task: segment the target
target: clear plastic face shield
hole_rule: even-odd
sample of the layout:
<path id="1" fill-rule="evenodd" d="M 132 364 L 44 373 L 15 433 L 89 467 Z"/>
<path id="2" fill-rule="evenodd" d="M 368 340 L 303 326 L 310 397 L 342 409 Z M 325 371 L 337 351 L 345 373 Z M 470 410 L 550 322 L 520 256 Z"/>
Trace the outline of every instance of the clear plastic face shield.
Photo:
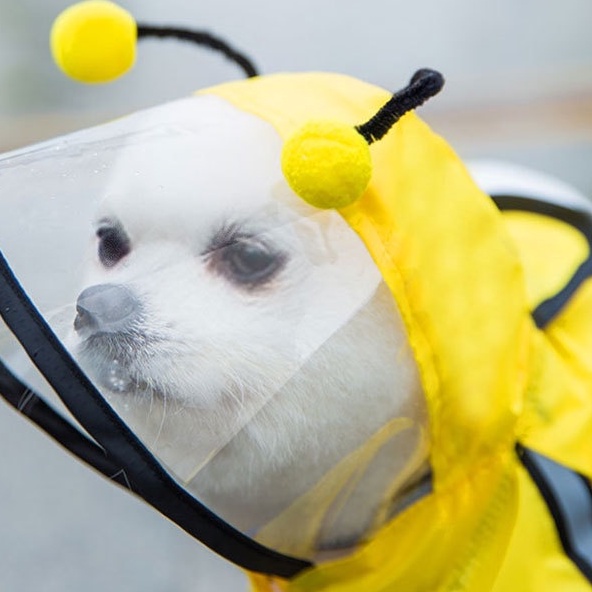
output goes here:
<path id="1" fill-rule="evenodd" d="M 4 156 L 0 161 L 1 200 L 0 249 L 22 289 L 111 410 L 124 422 L 181 488 L 238 531 L 276 551 L 310 561 L 326 550 L 351 548 L 395 512 L 395 494 L 425 467 L 426 449 L 423 408 L 417 405 L 417 378 L 397 312 L 364 245 L 335 211 L 319 211 L 300 200 L 288 187 L 279 164 L 282 142 L 272 126 L 212 96 L 198 96 L 146 111 L 108 124 Z M 0 359 L 16 378 L 51 401 L 56 398 L 6 326 L 0 325 Z"/>
<path id="2" fill-rule="evenodd" d="M 422 70 L 369 121 L 355 128 L 332 122 L 285 144 L 275 128 L 212 94 L 189 98 L 0 157 L 0 395 L 80 459 L 139 496 L 213 550 L 250 571 L 291 578 L 325 557 L 351 552 L 401 510 L 428 490 L 426 414 L 416 369 L 397 308 L 363 242 L 336 211 L 361 196 L 373 170 L 368 145 L 384 136 L 400 116 L 439 91 L 444 80 L 434 71 Z M 82 81 L 95 82 L 113 79 L 134 64 L 136 38 L 173 36 L 221 51 L 253 78 L 257 71 L 246 57 L 208 33 L 135 24 L 130 14 L 106 1 L 71 6 L 55 22 L 51 42 L 55 60 L 65 72 Z"/>

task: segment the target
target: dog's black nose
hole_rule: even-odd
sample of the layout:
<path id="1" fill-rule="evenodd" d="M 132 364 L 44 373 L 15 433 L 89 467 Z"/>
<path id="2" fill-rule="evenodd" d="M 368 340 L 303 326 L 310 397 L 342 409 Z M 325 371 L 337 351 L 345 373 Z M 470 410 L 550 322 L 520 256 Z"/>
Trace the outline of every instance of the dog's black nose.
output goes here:
<path id="1" fill-rule="evenodd" d="M 74 327 L 76 331 L 87 330 L 93 332 L 103 332 L 112 333 L 126 331 L 138 318 L 140 310 L 140 302 L 126 286 L 115 284 L 101 284 L 87 288 L 79 295 L 76 307 L 77 315 L 74 321 Z"/>

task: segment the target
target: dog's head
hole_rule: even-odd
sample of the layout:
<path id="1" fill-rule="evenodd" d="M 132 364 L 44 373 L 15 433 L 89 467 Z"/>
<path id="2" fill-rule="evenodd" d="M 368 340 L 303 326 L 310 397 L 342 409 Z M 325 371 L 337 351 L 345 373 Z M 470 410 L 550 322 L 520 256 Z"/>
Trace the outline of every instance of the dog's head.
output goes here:
<path id="1" fill-rule="evenodd" d="M 95 217 L 92 261 L 78 298 L 74 325 L 77 356 L 120 413 L 177 474 L 203 496 L 214 495 L 226 516 L 245 528 L 258 527 L 318 481 L 322 475 L 394 417 L 410 417 L 421 425 L 424 413 L 415 370 L 396 308 L 363 243 L 336 212 L 314 210 L 291 192 L 280 169 L 281 139 L 269 124 L 214 97 L 202 96 L 178 102 L 161 111 L 148 126 L 172 131 L 165 137 L 156 134 L 124 148 Z M 416 442 L 416 434 L 397 440 L 402 459 L 390 464 L 393 474 Z"/>
<path id="2" fill-rule="evenodd" d="M 32 216 L 8 232 L 24 236 L 40 228 L 36 243 L 55 247 L 46 258 L 60 280 L 73 267 L 62 259 L 60 201 L 79 214 L 78 189 L 70 158 L 115 147 L 106 165 L 95 152 L 99 182 L 109 175 L 108 187 L 97 191 L 86 166 L 81 177 L 88 185 L 84 209 L 101 199 L 94 217 L 94 243 L 77 299 L 69 345 L 87 373 L 129 425 L 183 484 L 223 518 L 273 549 L 307 558 L 322 550 L 352 547 L 429 489 L 427 421 L 435 487 L 431 499 L 415 507 L 418 525 L 447 529 L 459 505 L 450 493 L 461 478 L 472 480 L 475 468 L 498 453 L 498 443 L 512 446 L 524 360 L 531 325 L 518 258 L 496 209 L 477 188 L 452 150 L 409 112 L 441 88 L 441 76 L 423 69 L 395 96 L 343 76 L 319 74 L 269 76 L 209 89 L 199 96 L 133 116 L 88 136 L 88 141 L 41 146 L 21 162 L 40 185 L 37 161 L 51 153 L 61 167 L 50 171 L 56 190 L 43 186 L 38 208 L 14 191 L 4 192 Z M 58 369 L 79 380 L 70 361 L 37 323 L 45 350 L 60 354 Z M 115 448 L 94 424 L 89 431 L 111 453 Z M 26 249 L 15 249 L 15 259 L 41 260 Z M 124 28 L 133 40 L 139 30 L 128 18 Z M 39 274 L 40 292 L 51 291 L 44 274 Z M 35 358 L 39 353 L 34 340 L 25 345 Z M 398 539 L 400 557 L 411 546 Z M 20 189 L 18 173 L 11 188 Z"/>
<path id="3" fill-rule="evenodd" d="M 314 117 L 353 127 L 383 106 L 389 94 L 358 81 L 332 74 L 275 75 L 210 89 L 195 97 L 125 118 L 78 139 L 40 148 L 27 161 L 31 173 L 40 174 L 32 164 L 51 151 L 61 168 L 50 167 L 55 186 L 40 186 L 42 217 L 36 206 L 17 230 L 24 240 L 37 220 L 47 221 L 36 244 L 60 246 L 62 219 L 56 206 L 62 202 L 83 221 L 74 234 L 88 234 L 88 219 L 94 218 L 93 243 L 77 292 L 77 313 L 70 316 L 72 351 L 120 415 L 187 488 L 223 518 L 273 548 L 299 556 L 349 544 L 372 532 L 418 495 L 417 477 L 428 473 L 427 427 L 429 414 L 429 460 L 435 485 L 430 504 L 456 479 L 463 478 L 501 442 L 511 442 L 518 379 L 529 323 L 520 263 L 500 215 L 447 145 L 411 113 L 400 118 L 388 134 L 371 146 L 371 179 L 362 194 L 337 211 L 311 207 L 289 188 L 279 160 L 302 125 Z M 78 255 L 73 266 L 50 254 L 46 259 L 59 279 L 80 269 Z M 317 158 L 302 172 L 322 181 L 326 174 L 314 174 Z M 334 144 L 321 134 L 319 139 L 331 158 Z M 81 199 L 79 180 L 89 184 Z M 67 193 L 62 201 L 55 187 Z"/>

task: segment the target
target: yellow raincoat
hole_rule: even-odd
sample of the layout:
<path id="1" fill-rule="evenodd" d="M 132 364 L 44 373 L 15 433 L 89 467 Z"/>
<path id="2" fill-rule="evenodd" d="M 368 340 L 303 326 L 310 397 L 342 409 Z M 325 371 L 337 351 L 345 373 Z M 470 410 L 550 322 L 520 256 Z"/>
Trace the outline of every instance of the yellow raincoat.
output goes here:
<path id="1" fill-rule="evenodd" d="M 372 145 L 373 178 L 363 197 L 340 213 L 366 244 L 400 308 L 420 373 L 430 415 L 433 491 L 402 512 L 346 558 L 317 565 L 289 582 L 252 575 L 252 585 L 256 591 L 279 590 L 294 592 L 583 591 L 592 588 L 592 507 L 586 477 L 592 475 L 592 330 L 592 284 L 589 279 L 589 247 L 584 223 L 567 213 L 563 222 L 556 215 L 561 208 L 545 207 L 538 213 L 516 211 L 520 204 L 499 202 L 504 211 L 478 189 L 460 160 L 442 139 L 411 113 L 404 116 L 382 140 Z M 390 97 L 385 91 L 336 74 L 272 75 L 206 90 L 271 123 L 284 139 L 308 119 L 336 119 L 352 125 L 364 122 Z"/>

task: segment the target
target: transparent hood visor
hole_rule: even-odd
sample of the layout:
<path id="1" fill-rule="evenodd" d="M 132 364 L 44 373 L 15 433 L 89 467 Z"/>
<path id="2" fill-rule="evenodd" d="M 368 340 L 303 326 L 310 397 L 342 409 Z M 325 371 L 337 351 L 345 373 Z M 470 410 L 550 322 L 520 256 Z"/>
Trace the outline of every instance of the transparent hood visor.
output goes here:
<path id="1" fill-rule="evenodd" d="M 281 139 L 267 123 L 237 110 L 217 98 L 205 96 L 183 100 L 4 156 L 0 161 L 0 250 L 26 294 L 105 401 L 182 487 L 232 526 L 278 551 L 311 558 L 319 549 L 319 533 L 348 507 L 348 495 L 388 443 L 405 433 L 403 460 L 393 461 L 392 476 L 378 479 L 385 496 L 420 467 L 424 457 L 423 431 L 410 412 L 394 407 L 377 426 L 324 456 L 322 439 L 340 438 L 328 417 L 326 433 L 310 416 L 333 407 L 313 404 L 330 391 L 334 396 L 347 380 L 349 348 L 373 323 L 363 315 L 382 288 L 380 276 L 361 242 L 336 212 L 319 212 L 304 204 L 288 189 L 280 170 Z M 6 327 L 0 324 L 0 358 L 17 378 L 52 399 L 53 395 Z M 295 542 L 287 541 L 284 528 L 295 521 L 305 523 Z M 269 483 L 281 494 L 265 494 Z M 341 406 L 349 405 L 346 392 Z"/>

